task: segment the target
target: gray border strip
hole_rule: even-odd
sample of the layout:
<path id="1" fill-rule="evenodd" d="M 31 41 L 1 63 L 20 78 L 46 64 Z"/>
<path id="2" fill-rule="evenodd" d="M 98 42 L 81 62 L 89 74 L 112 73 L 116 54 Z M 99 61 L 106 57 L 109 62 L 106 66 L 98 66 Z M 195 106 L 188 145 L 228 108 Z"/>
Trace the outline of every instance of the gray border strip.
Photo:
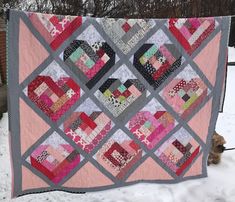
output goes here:
<path id="1" fill-rule="evenodd" d="M 207 145 L 211 146 L 211 140 L 214 133 L 215 126 L 218 118 L 220 107 L 221 92 L 223 87 L 223 83 L 224 79 L 223 80 L 224 74 L 223 75 L 224 69 L 224 61 L 226 60 L 227 52 L 228 51 L 220 51 L 219 58 L 219 62 L 218 62 L 216 82 L 213 94 L 214 94 L 214 99 L 213 97 L 212 105 L 211 120 L 206 143 Z M 229 34 L 231 19 L 231 17 L 226 17 L 222 18 L 221 27 L 222 25 L 222 33 L 221 37 L 222 39 L 220 45 L 220 50 L 226 50 L 228 43 Z M 207 151 L 205 153 L 205 157 L 206 159 L 209 154 L 210 147 L 207 147 Z"/>
<path id="2" fill-rule="evenodd" d="M 52 128 L 48 131 L 48 135 L 50 135 L 50 130 L 55 131 L 78 150 L 79 148 L 69 138 L 68 139 L 58 127 L 63 122 L 67 115 L 73 112 L 87 97 L 91 97 L 94 100 L 98 100 L 93 94 L 101 84 L 103 80 L 107 79 L 121 64 L 127 63 L 128 68 L 132 70 L 133 74 L 138 78 L 142 78 L 142 77 L 128 60 L 134 52 L 133 51 L 125 55 L 115 46 L 103 30 L 99 26 L 94 18 L 88 18 L 80 28 L 72 34 L 75 37 L 85 29 L 88 24 L 93 24 L 100 33 L 103 38 L 107 39 L 108 43 L 112 43 L 112 47 L 120 58 L 119 62 L 97 83 L 89 93 L 87 88 L 83 85 L 81 81 L 73 75 L 71 71 L 68 70 L 66 66 L 59 58 L 60 51 L 71 42 L 71 38 L 67 39 L 61 47 L 55 52 L 52 51 L 49 46 L 36 30 L 30 23 L 26 16 L 23 12 L 11 11 L 11 17 L 19 19 L 20 17 L 32 31 L 36 38 L 41 42 L 51 55 L 44 64 L 35 71 L 39 72 L 46 67 L 50 61 L 55 60 L 59 63 L 66 72 L 70 76 L 82 87 L 85 93 L 78 103 L 69 109 L 57 124 L 55 124 L 50 121 L 48 117 L 44 117 L 45 115 L 34 107 L 34 104 L 27 99 L 25 95 L 19 95 L 19 92 L 26 86 L 28 82 L 34 78 L 33 73 L 19 88 L 18 83 L 18 71 L 16 72 L 16 68 L 9 68 L 9 87 L 10 91 L 9 95 L 11 99 L 9 102 L 10 108 L 10 114 L 14 111 L 14 117 L 10 117 L 10 129 L 13 134 L 19 134 L 19 100 L 19 96 L 40 115 L 44 118 L 44 119 Z M 140 161 L 144 161 L 147 157 L 151 157 L 167 171 L 174 179 L 173 181 L 165 180 L 140 180 L 135 182 L 127 183 L 123 181 L 118 181 L 109 173 L 100 166 L 91 156 L 86 158 L 82 162 L 90 161 L 93 165 L 102 170 L 104 174 L 116 183 L 115 185 L 89 189 L 71 188 L 57 187 L 53 185 L 54 188 L 40 189 L 31 190 L 36 192 L 58 190 L 75 192 L 88 191 L 96 191 L 143 182 L 174 183 L 188 179 L 193 179 L 206 176 L 206 167 L 205 163 L 203 164 L 203 174 L 196 177 L 191 177 L 183 178 L 183 173 L 180 177 L 176 177 L 154 154 L 154 150 L 150 152 L 137 140 L 136 140 L 144 151 L 149 152 Z M 183 126 L 201 145 L 205 150 L 203 160 L 205 162 L 209 151 L 208 149 L 191 129 L 187 126 L 186 122 L 181 120 L 178 116 L 161 98 L 158 94 L 160 92 L 149 90 L 152 94 L 143 102 L 138 102 L 138 108 L 141 109 L 154 95 L 160 103 L 175 116 L 179 123 L 178 128 Z M 18 67 L 18 46 L 18 24 L 14 21 L 10 19 L 9 28 L 10 31 L 9 36 L 9 53 L 17 54 L 14 60 L 9 60 L 9 66 Z M 17 163 L 16 159 L 20 159 L 20 152 L 18 152 L 18 158 L 16 158 L 16 150 L 14 147 L 13 152 L 13 157 L 14 177 L 17 173 L 17 178 L 14 179 L 14 196 L 30 193 L 28 190 L 21 192 L 21 163 Z M 135 46 L 135 50 L 139 48 L 144 42 L 148 38 L 159 28 L 165 29 L 164 27 L 165 19 L 160 22 L 155 20 L 156 24 L 148 34 Z M 212 113 L 213 120 L 211 120 L 210 129 L 207 141 L 207 146 L 209 142 L 214 129 L 218 114 L 219 113 Z M 217 74 L 217 80 L 216 85 L 208 99 L 209 100 L 214 93 L 218 96 L 219 91 L 214 89 L 219 89 L 221 83 L 219 78 L 221 71 L 218 67 Z M 119 121 L 113 129 L 116 130 L 120 126 L 129 137 L 135 140 L 135 138 L 126 127 L 122 128 L 124 121 Z M 98 102 L 95 102 L 102 111 L 112 117 L 112 115 L 103 105 Z M 19 150 L 19 135 L 16 138 L 11 134 L 12 145 L 17 145 Z M 221 42 L 221 50 L 227 46 L 226 35 Z M 229 26 L 226 18 L 223 18 L 223 27 L 226 31 Z M 111 137 L 112 133 L 108 133 L 110 134 L 98 145 L 102 145 L 107 139 Z M 224 54 L 220 50 L 220 63 L 223 62 Z M 206 78 L 202 78 L 211 90 L 212 87 Z M 128 117 L 123 117 L 125 121 L 135 113 L 128 112 Z M 192 68 L 201 76 L 202 75 L 196 66 Z M 12 98 L 17 94 L 17 106 Z M 141 79 L 141 81 L 146 86 L 150 87 L 145 80 Z M 194 115 L 207 102 L 205 101 L 198 110 L 193 113 Z M 140 163 L 137 163 L 132 169 L 134 170 L 138 167 Z M 220 102 L 217 102 L 213 99 L 213 107 Z M 186 60 L 190 63 L 192 62 L 191 58 L 188 59 L 186 54 Z M 125 176 L 126 180 L 132 172 L 131 171 Z M 168 35 L 169 39 L 174 41 L 174 37 Z M 61 184 L 72 176 L 71 173 Z M 74 173 L 81 167 L 77 166 L 74 170 Z M 180 70 L 174 72 L 174 75 L 178 74 Z M 170 137 L 171 133 L 166 136 L 166 139 Z M 12 124 L 18 122 L 17 126 Z M 22 164 L 27 165 L 24 160 Z M 200 51 L 203 45 L 197 50 Z M 81 154 L 85 153 L 80 149 Z M 24 155 L 25 158 L 29 150 Z M 36 143 L 31 149 L 37 145 Z M 184 173 L 189 169 L 189 167 Z M 33 169 L 30 170 L 34 172 Z M 156 147 L 157 150 L 158 145 Z"/>
<path id="3" fill-rule="evenodd" d="M 11 145 L 11 149 L 10 153 L 13 155 L 11 156 L 12 162 L 12 175 L 14 180 L 12 189 L 12 197 L 16 196 L 21 194 L 22 186 L 21 184 L 22 180 L 21 159 L 20 138 L 20 131 L 19 108 L 19 84 L 18 86 L 19 80 L 19 67 L 18 63 L 19 59 L 19 51 L 18 47 L 19 41 L 19 24 L 20 16 L 18 12 L 9 11 L 14 15 L 12 16 L 10 22 L 9 20 L 8 27 L 9 31 L 8 32 L 8 41 L 9 39 L 8 54 L 9 59 L 8 62 L 8 95 L 9 105 L 8 109 L 9 113 L 9 126 Z"/>

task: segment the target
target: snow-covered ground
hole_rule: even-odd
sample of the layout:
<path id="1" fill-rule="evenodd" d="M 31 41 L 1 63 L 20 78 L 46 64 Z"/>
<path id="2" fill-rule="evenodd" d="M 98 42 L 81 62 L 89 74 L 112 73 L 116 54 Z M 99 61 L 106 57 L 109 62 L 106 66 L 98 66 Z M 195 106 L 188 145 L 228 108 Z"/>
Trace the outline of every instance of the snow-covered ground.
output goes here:
<path id="1" fill-rule="evenodd" d="M 208 167 L 208 178 L 194 180 L 172 185 L 144 184 L 144 183 L 122 188 L 114 189 L 106 191 L 91 193 L 87 193 L 83 195 L 74 194 L 70 194 L 62 192 L 55 192 L 31 195 L 29 195 L 16 199 L 10 199 L 11 195 L 11 182 L 10 165 L 8 141 L 8 126 L 7 113 L 0 123 L 0 201 L 6 201 L 27 202 L 31 201 L 38 202 L 50 201 L 61 202 L 77 201 L 86 202 L 141 202 L 145 201 L 152 202 L 235 202 L 235 151 L 224 152 L 221 164 Z M 222 134 L 227 141 L 226 147 L 235 147 L 235 97 L 233 89 L 235 85 L 235 67 L 229 67 L 228 72 L 226 98 L 225 100 L 224 113 L 220 114 L 219 117 L 216 128 L 217 132 Z M 229 56 L 230 61 L 235 61 L 235 49 L 230 49 Z"/>

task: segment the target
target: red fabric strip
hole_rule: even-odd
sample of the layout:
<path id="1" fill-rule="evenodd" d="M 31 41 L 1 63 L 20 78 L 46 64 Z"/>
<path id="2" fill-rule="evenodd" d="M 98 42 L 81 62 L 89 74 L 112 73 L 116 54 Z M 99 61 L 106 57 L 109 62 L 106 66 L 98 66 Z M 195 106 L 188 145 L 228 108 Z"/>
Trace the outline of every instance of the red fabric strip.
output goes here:
<path id="1" fill-rule="evenodd" d="M 128 157 L 128 152 L 122 147 L 121 146 L 121 145 L 116 142 L 115 142 L 108 151 L 104 153 L 104 155 L 110 162 L 117 167 L 121 167 L 122 165 L 122 163 L 116 159 L 111 155 L 115 149 L 123 158 L 125 162 L 128 158 L 127 155 Z"/>
<path id="2" fill-rule="evenodd" d="M 140 148 L 140 146 L 133 141 L 131 141 L 129 145 L 131 146 L 129 147 L 131 147 L 137 152 Z"/>
<path id="3" fill-rule="evenodd" d="M 154 80 L 156 80 L 160 78 L 167 70 L 168 69 L 171 67 L 169 62 L 167 60 L 152 76 Z"/>
<path id="4" fill-rule="evenodd" d="M 56 50 L 66 39 L 70 37 L 73 32 L 79 27 L 81 26 L 82 22 L 82 17 L 80 16 L 78 17 L 72 21 L 68 27 L 58 36 L 56 38 L 50 45 L 53 50 Z"/>
<path id="5" fill-rule="evenodd" d="M 45 82 L 48 86 L 58 97 L 62 97 L 64 95 L 64 91 L 60 88 L 58 86 L 51 78 L 52 77 L 46 76 L 45 78 Z"/>
<path id="6" fill-rule="evenodd" d="M 169 24 L 169 29 L 177 39 L 182 45 L 185 49 L 187 51 L 191 54 L 191 47 L 187 40 L 184 37 L 181 33 L 174 25 L 174 23 L 175 19 L 170 19 Z"/>
<path id="7" fill-rule="evenodd" d="M 76 84 L 78 83 L 75 83 L 70 77 L 69 79 L 66 83 L 67 87 L 68 86 L 76 92 L 79 92 L 80 91 L 80 87 Z"/>
<path id="8" fill-rule="evenodd" d="M 64 172 L 65 169 L 66 171 L 66 167 L 70 164 L 69 163 L 65 158 L 53 171 L 53 174 L 56 176 L 60 175 L 63 171 Z"/>
<path id="9" fill-rule="evenodd" d="M 97 126 L 97 124 L 88 116 L 83 112 L 82 112 L 80 116 L 81 120 L 87 124 L 91 129 L 95 129 Z"/>
<path id="10" fill-rule="evenodd" d="M 178 175 L 179 176 L 188 166 L 193 160 L 197 155 L 199 153 L 200 149 L 200 147 L 198 147 L 192 154 L 190 158 L 176 171 L 176 175 Z"/>
<path id="11" fill-rule="evenodd" d="M 155 118 L 158 119 L 164 114 L 167 112 L 165 111 L 157 111 L 154 115 Z"/>
<path id="12" fill-rule="evenodd" d="M 55 177 L 53 173 L 47 169 L 44 165 L 41 164 L 35 159 L 31 156 L 30 155 L 31 165 L 46 176 L 51 180 Z"/>
<path id="13" fill-rule="evenodd" d="M 50 18 L 50 22 L 55 26 L 59 23 L 59 19 L 55 16 L 54 16 Z"/>

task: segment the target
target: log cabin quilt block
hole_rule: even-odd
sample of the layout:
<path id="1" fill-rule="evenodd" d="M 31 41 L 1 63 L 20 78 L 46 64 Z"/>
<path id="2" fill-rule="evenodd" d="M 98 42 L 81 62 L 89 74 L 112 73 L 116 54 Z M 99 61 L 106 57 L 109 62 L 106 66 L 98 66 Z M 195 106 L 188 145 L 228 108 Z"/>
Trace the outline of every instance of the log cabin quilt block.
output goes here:
<path id="1" fill-rule="evenodd" d="M 40 108 L 46 115 L 50 117 L 52 121 L 56 121 L 83 95 L 83 91 L 77 83 L 75 83 L 73 79 L 72 80 L 54 60 L 46 69 L 42 72 L 31 82 L 29 84 L 24 90 L 26 96 Z"/>
<path id="2" fill-rule="evenodd" d="M 113 128 L 114 124 L 110 118 L 102 111 L 97 106 L 90 98 L 86 98 L 88 99 L 78 107 L 72 114 L 61 126 L 61 128 L 65 134 L 69 137 L 78 145 L 85 151 L 89 154 L 98 144 L 110 131 Z"/>
<path id="3" fill-rule="evenodd" d="M 50 136 L 34 150 L 26 160 L 33 168 L 40 172 L 54 183 L 57 184 L 77 166 L 82 160 L 83 159 L 79 152 L 75 149 L 67 142 L 63 139 L 55 132 Z"/>
<path id="4" fill-rule="evenodd" d="M 75 16 L 61 16 L 50 14 L 23 12 L 11 10 L 8 28 L 8 51 L 9 59 L 8 70 L 10 135 L 12 170 L 12 196 L 17 197 L 28 194 L 60 190 L 73 193 L 93 192 L 135 184 L 140 182 L 153 183 L 178 183 L 207 176 L 207 159 L 220 105 L 222 88 L 224 84 L 225 66 L 227 58 L 227 46 L 230 23 L 230 17 L 150 19 L 127 19 L 99 18 Z"/>

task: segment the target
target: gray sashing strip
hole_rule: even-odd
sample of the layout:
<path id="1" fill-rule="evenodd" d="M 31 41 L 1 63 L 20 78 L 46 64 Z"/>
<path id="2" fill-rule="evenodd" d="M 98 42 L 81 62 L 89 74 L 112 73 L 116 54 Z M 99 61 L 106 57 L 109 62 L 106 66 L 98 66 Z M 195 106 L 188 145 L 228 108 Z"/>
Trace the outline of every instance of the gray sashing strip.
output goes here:
<path id="1" fill-rule="evenodd" d="M 14 191 L 13 196 L 18 196 L 31 193 L 35 193 L 59 190 L 76 193 L 87 191 L 96 191 L 134 184 L 139 182 L 162 183 L 175 183 L 189 179 L 193 179 L 207 176 L 206 169 L 206 162 L 209 151 L 205 144 L 200 139 L 189 127 L 186 123 L 201 109 L 214 94 L 220 93 L 221 79 L 220 77 L 222 69 L 218 67 L 216 85 L 214 90 L 209 82 L 193 62 L 191 57 L 187 55 L 176 39 L 172 36 L 170 32 L 165 32 L 170 40 L 174 43 L 181 52 L 187 61 L 169 77 L 164 83 L 167 83 L 181 71 L 189 63 L 192 67 L 208 86 L 212 91 L 196 111 L 192 113 L 187 120 L 181 120 L 177 113 L 175 113 L 171 107 L 165 103 L 158 93 L 162 90 L 163 85 L 155 91 L 135 68 L 129 60 L 134 53 L 143 45 L 146 40 L 150 37 L 160 28 L 165 31 L 165 20 L 160 21 L 156 20 L 156 24 L 136 46 L 126 55 L 115 45 L 94 18 L 87 18 L 83 25 L 73 33 L 71 37 L 66 40 L 56 52 L 52 51 L 48 44 L 34 27 L 23 12 L 10 11 L 11 16 L 9 26 L 9 39 L 10 44 L 9 49 L 9 53 L 15 53 L 9 62 L 9 66 L 15 68 L 9 68 L 9 81 L 10 95 L 9 104 L 11 109 L 10 114 L 14 113 L 14 117 L 10 116 L 10 124 L 12 144 L 13 148 L 12 153 L 14 172 Z M 112 48 L 120 59 L 96 84 L 90 91 L 83 82 L 72 73 L 64 62 L 58 57 L 61 53 L 79 34 L 83 32 L 90 23 L 94 26 L 99 33 Z M 29 82 L 33 80 L 37 74 L 44 70 L 54 59 L 65 72 L 79 84 L 85 93 L 74 106 L 71 107 L 57 123 L 52 122 L 40 109 L 25 96 L 22 92 Z M 60 184 L 56 186 L 52 183 L 44 176 L 35 169 L 30 166 L 25 160 L 35 148 L 53 132 L 55 131 L 81 153 L 84 159 L 69 175 L 64 178 Z M 79 105 L 85 101 L 89 96 L 101 110 L 111 117 L 115 125 L 109 133 L 89 155 L 80 148 L 58 128 L 66 119 Z M 125 111 L 126 116 L 123 116 L 122 119 L 114 119 L 113 115 L 98 100 L 94 95 L 97 90 L 107 78 L 115 72 L 124 63 L 132 72 L 147 88 L 152 94 L 144 100 L 136 101 L 129 109 Z M 183 178 L 183 175 L 190 169 L 190 165 L 179 177 L 158 159 L 154 153 L 159 146 L 175 132 L 182 127 L 185 129 L 198 141 L 202 148 L 201 153 L 203 153 L 203 171 L 201 175 Z M 140 110 L 154 97 L 162 104 L 162 106 L 174 116 L 178 123 L 174 130 L 169 133 L 153 150 L 149 151 L 123 124 L 127 122 L 134 114 Z M 140 161 L 135 164 L 127 173 L 123 180 L 118 180 L 114 177 L 93 159 L 93 156 L 106 141 L 112 136 L 113 132 L 119 128 L 123 130 L 128 136 L 137 142 L 145 153 Z M 51 55 L 19 86 L 18 83 L 18 74 L 19 70 L 18 61 L 18 48 L 19 18 L 28 26 L 32 33 L 41 43 Z M 30 148 L 21 159 L 20 152 L 19 100 L 19 96 L 48 124 L 52 128 Z M 113 185 L 91 188 L 68 188 L 62 187 L 62 184 L 72 177 L 87 161 L 91 163 L 110 179 L 115 183 Z M 164 168 L 173 178 L 173 180 L 140 180 L 133 182 L 124 182 L 137 168 L 145 160 L 150 157 Z M 52 187 L 22 191 L 21 182 L 21 163 L 45 181 Z M 213 104 L 212 117 L 210 125 L 209 134 L 207 140 L 207 146 L 210 142 L 211 136 L 213 133 L 218 114 L 218 109 L 219 104 L 218 99 L 213 98 Z M 211 40 L 213 36 L 217 34 L 220 30 L 220 25 L 213 34 L 207 38 L 205 43 L 196 50 L 198 54 L 207 42 Z M 228 17 L 223 19 L 222 27 L 226 30 L 229 28 Z M 221 50 L 225 49 L 227 44 L 227 35 L 221 42 Z M 224 53 L 220 50 L 220 63 L 224 61 Z M 132 112 L 133 108 L 139 109 Z"/>

